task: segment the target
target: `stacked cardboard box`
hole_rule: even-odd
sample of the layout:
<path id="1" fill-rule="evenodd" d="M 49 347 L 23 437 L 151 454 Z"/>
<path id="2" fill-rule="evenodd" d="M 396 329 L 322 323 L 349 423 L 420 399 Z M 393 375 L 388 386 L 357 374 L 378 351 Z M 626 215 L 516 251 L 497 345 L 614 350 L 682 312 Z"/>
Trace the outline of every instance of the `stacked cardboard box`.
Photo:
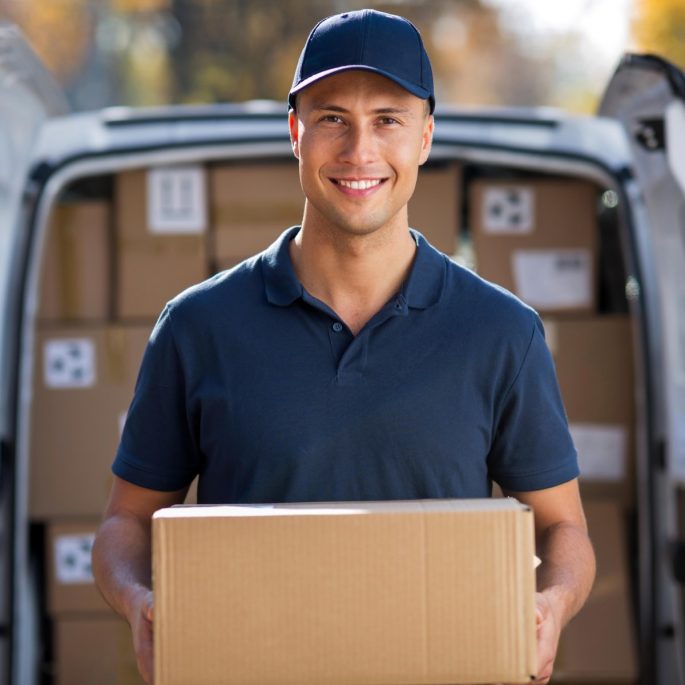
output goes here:
<path id="1" fill-rule="evenodd" d="M 427 166 L 420 170 L 415 190 L 408 207 L 410 226 L 421 232 L 432 245 L 449 256 L 455 255 L 461 223 L 462 181 L 461 166 L 452 163 L 439 166 Z"/>
<path id="2" fill-rule="evenodd" d="M 555 361 L 560 387 L 575 444 L 578 450 L 584 494 L 601 494 L 619 498 L 625 505 L 633 501 L 635 462 L 635 413 L 632 333 L 630 318 L 624 315 L 606 315 L 583 318 L 544 319 L 546 338 Z"/>
<path id="3" fill-rule="evenodd" d="M 597 304 L 596 284 L 597 242 L 596 191 L 593 185 L 585 181 L 532 179 L 523 181 L 477 180 L 469 186 L 469 219 L 478 272 L 485 278 L 505 286 L 541 313 L 593 313 Z"/>
<path id="4" fill-rule="evenodd" d="M 206 178 L 204 168 L 199 166 L 187 166 L 123 172 L 117 176 L 115 185 L 116 303 L 116 316 L 122 320 L 138 319 L 155 320 L 167 301 L 189 286 L 205 279 L 208 275 Z"/>
<path id="5" fill-rule="evenodd" d="M 131 399 L 139 366 L 150 331 L 150 326 L 84 325 L 78 326 L 47 327 L 38 330 L 35 344 L 31 435 L 29 512 L 34 521 L 70 516 L 91 517 L 102 515 L 112 480 L 110 468 L 118 443 L 122 424 Z"/>
<path id="6" fill-rule="evenodd" d="M 95 200 L 59 204 L 50 218 L 40 280 L 39 319 L 43 322 L 62 322 L 68 320 L 105 320 L 109 317 L 111 269 L 111 232 L 109 204 L 104 201 Z"/>

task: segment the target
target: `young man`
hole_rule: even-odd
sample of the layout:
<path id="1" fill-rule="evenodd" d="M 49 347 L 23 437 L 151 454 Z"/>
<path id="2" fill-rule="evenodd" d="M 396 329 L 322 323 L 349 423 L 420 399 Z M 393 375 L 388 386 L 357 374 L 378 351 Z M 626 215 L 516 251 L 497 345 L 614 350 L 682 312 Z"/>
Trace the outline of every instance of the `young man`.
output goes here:
<path id="1" fill-rule="evenodd" d="M 94 548 L 94 569 L 99 586 L 112 607 L 129 620 L 142 674 L 151 681 L 152 597 L 150 579 L 150 517 L 156 509 L 182 501 L 193 477 L 199 473 L 200 502 L 257 502 L 474 497 L 490 496 L 491 480 L 534 509 L 541 566 L 538 577 L 539 683 L 548 683 L 561 629 L 586 600 L 595 567 L 577 488 L 578 469 L 553 369 L 537 315 L 515 298 L 451 262 L 408 227 L 407 205 L 432 144 L 434 99 L 431 66 L 416 28 L 400 17 L 367 10 L 329 17 L 314 28 L 300 57 L 289 99 L 290 135 L 306 200 L 302 225 L 288 230 L 265 252 L 179 296 L 167 305 L 152 335 L 113 469 L 116 476 L 110 502 Z"/>

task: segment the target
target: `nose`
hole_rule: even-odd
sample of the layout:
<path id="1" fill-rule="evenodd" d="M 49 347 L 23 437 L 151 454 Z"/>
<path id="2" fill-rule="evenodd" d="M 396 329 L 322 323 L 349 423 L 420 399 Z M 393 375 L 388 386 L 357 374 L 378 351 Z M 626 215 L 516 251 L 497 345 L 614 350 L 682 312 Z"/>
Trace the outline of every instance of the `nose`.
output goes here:
<path id="1" fill-rule="evenodd" d="M 367 165 L 376 161 L 378 153 L 377 145 L 377 141 L 372 128 L 361 125 L 350 125 L 346 131 L 339 157 L 342 162 L 359 166 Z"/>

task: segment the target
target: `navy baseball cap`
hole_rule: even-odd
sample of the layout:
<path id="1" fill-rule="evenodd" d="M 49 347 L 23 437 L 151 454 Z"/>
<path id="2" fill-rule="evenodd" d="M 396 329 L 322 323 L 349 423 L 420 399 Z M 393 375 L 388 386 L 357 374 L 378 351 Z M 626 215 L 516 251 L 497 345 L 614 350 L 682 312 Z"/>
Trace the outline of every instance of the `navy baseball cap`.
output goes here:
<path id="1" fill-rule="evenodd" d="M 402 17 L 374 10 L 365 9 L 331 16 L 318 23 L 311 32 L 300 56 L 288 100 L 290 107 L 295 110 L 296 94 L 316 81 L 339 72 L 357 69 L 375 72 L 388 78 L 419 98 L 429 100 L 431 114 L 435 106 L 434 89 L 431 65 L 418 30 L 410 21 Z"/>

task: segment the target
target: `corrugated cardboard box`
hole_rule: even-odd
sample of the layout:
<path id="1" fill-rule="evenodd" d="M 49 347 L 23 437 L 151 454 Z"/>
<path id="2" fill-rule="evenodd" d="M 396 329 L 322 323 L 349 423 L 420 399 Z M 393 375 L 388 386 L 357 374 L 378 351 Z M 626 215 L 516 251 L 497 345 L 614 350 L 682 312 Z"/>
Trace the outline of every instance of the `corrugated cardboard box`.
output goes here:
<path id="1" fill-rule="evenodd" d="M 99 521 L 94 519 L 89 521 L 65 523 L 51 523 L 48 528 L 46 556 L 48 575 L 48 610 L 52 616 L 89 613 L 112 613 L 110 609 L 95 586 L 92 570 L 92 547 Z"/>
<path id="2" fill-rule="evenodd" d="M 301 223 L 304 206 L 304 196 L 300 185 L 297 161 L 293 159 L 290 163 L 269 163 L 232 166 L 217 166 L 210 170 L 210 213 L 212 229 L 212 260 L 216 270 L 228 268 L 236 263 L 265 249 L 288 227 Z"/>
<path id="3" fill-rule="evenodd" d="M 534 588 L 534 539 L 532 511 L 513 499 L 242 506 L 175 507 L 157 512 L 153 518 L 153 578 L 156 607 L 154 635 L 156 684 L 287 685 L 405 685 L 461 683 L 528 682 L 536 667 Z"/>
<path id="4" fill-rule="evenodd" d="M 625 314 L 571 319 L 544 319 L 546 338 L 555 361 L 560 387 L 572 434 L 579 453 L 583 493 L 601 492 L 597 485 L 609 486 L 603 490 L 608 493 L 622 493 L 630 500 L 634 481 L 634 424 L 635 420 L 633 355 L 631 321 Z"/>
<path id="5" fill-rule="evenodd" d="M 191 166 L 132 171 L 118 174 L 115 185 L 115 229 L 117 251 L 116 260 L 116 313 L 120 319 L 142 319 L 155 320 L 166 302 L 191 285 L 205 279 L 209 273 L 207 250 L 207 219 L 205 173 L 203 168 Z"/>
<path id="6" fill-rule="evenodd" d="M 461 167 L 455 164 L 438 166 L 427 166 L 420 169 L 415 191 L 408 205 L 409 225 L 421 232 L 433 246 L 452 257 L 457 249 L 457 241 L 460 228 L 461 184 Z"/>
<path id="7" fill-rule="evenodd" d="M 626 546 L 626 533 L 620 504 L 610 500 L 586 500 L 584 504 L 589 530 L 597 560 L 597 577 L 591 594 L 585 606 L 566 628 L 562 634 L 555 666 L 554 682 L 612 682 L 634 683 L 637 677 L 636 655 L 637 651 L 635 628 L 631 608 L 628 572 L 629 561 Z"/>
<path id="8" fill-rule="evenodd" d="M 53 212 L 49 224 L 41 272 L 40 293 L 38 316 L 41 321 L 88 320 L 105 320 L 109 316 L 111 271 L 110 254 L 110 205 L 103 201 L 84 201 L 58 205 Z"/>
<path id="9" fill-rule="evenodd" d="M 478 271 L 480 275 L 507 288 L 541 313 L 591 313 L 595 311 L 597 300 L 597 260 L 598 248 L 595 187 L 586 181 L 533 179 L 520 181 L 478 180 L 469 186 L 469 219 Z"/>
<path id="10" fill-rule="evenodd" d="M 99 617 L 60 618 L 54 625 L 55 658 L 54 671 L 54 685 L 144 685 L 144 681 L 138 673 L 130 630 L 125 622 L 111 615 Z"/>
<path id="11" fill-rule="evenodd" d="M 42 520 L 63 517 L 95 517 L 101 515 L 107 500 L 112 479 L 110 468 L 119 441 L 121 426 L 131 400 L 139 366 L 150 331 L 150 326 L 84 326 L 58 329 L 48 328 L 37 331 L 31 414 L 30 476 L 29 511 L 31 518 Z"/>

